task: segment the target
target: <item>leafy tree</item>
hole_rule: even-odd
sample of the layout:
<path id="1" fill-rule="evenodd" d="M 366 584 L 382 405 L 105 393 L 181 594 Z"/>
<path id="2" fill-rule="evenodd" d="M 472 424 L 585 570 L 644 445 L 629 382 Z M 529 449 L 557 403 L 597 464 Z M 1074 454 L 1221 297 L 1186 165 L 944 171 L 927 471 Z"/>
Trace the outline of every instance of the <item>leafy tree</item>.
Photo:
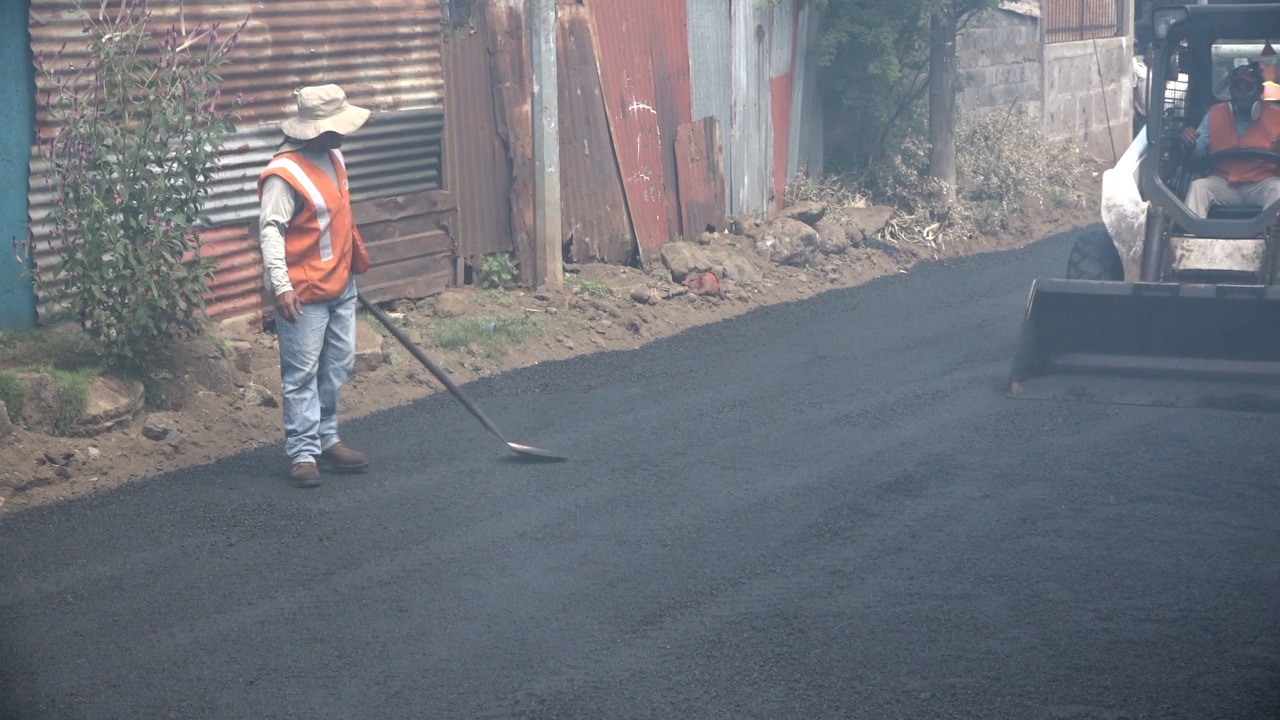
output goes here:
<path id="1" fill-rule="evenodd" d="M 86 11 L 77 1 L 88 39 L 88 63 L 78 68 L 61 56 L 35 58 L 46 89 L 39 105 L 57 134 L 40 140 L 39 152 L 47 164 L 45 180 L 55 203 L 43 223 L 59 257 L 34 271 L 35 282 L 47 297 L 60 298 L 60 311 L 83 327 L 107 363 L 141 371 L 168 341 L 197 332 L 204 317 L 203 300 L 214 267 L 200 252 L 197 227 L 224 136 L 233 129 L 229 119 L 241 103 L 221 101 L 219 72 L 248 19 L 224 36 L 218 26 L 153 32 L 150 0 L 120 0 L 118 10 L 103 4 Z M 28 253 L 34 256 L 34 231 Z"/>
<path id="2" fill-rule="evenodd" d="M 880 0 L 813 0 L 816 9 L 824 14 L 823 26 L 815 52 L 825 70 L 823 84 L 829 107 L 833 107 L 834 145 L 827 150 L 836 170 L 863 170 L 877 163 L 886 148 L 901 146 L 909 137 L 920 132 L 919 101 L 927 95 L 927 135 L 929 142 L 928 174 L 949 187 L 955 184 L 955 135 L 956 37 L 968 21 L 979 13 L 997 5 L 997 0 L 903 0 L 891 3 Z"/>

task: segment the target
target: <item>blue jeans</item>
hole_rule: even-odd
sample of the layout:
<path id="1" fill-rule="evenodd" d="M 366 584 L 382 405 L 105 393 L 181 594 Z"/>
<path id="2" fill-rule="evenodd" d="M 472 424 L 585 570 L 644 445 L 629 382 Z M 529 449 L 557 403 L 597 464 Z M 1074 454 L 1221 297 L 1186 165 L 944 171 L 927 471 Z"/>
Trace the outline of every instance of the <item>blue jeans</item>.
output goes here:
<path id="1" fill-rule="evenodd" d="M 293 323 L 278 317 L 276 325 L 281 362 L 285 451 L 292 463 L 315 461 L 316 456 L 339 442 L 336 414 L 339 390 L 350 377 L 354 365 L 356 332 L 355 315 L 357 300 L 354 276 L 345 291 L 335 300 L 302 304 L 302 315 Z"/>

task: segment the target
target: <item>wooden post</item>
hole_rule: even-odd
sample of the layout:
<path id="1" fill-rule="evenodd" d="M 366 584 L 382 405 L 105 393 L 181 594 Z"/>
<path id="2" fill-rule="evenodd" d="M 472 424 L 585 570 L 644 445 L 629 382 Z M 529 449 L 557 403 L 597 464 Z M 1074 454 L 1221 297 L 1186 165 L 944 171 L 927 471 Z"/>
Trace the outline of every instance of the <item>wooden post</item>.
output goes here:
<path id="1" fill-rule="evenodd" d="M 535 253 L 534 286 L 560 287 L 563 282 L 562 233 L 558 127 L 559 107 L 556 52 L 556 0 L 529 0 L 528 12 L 531 39 L 532 101 L 532 132 L 534 163 L 534 242 Z"/>

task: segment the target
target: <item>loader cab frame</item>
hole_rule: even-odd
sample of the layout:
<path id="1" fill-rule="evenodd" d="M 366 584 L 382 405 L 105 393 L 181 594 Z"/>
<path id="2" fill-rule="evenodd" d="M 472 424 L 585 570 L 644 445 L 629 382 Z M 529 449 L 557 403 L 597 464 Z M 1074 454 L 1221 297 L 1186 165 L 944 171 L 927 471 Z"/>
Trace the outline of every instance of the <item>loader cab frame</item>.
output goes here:
<path id="1" fill-rule="evenodd" d="M 1159 6 L 1153 11 L 1150 32 L 1152 43 L 1146 137 L 1138 137 L 1113 168 L 1103 174 L 1103 226 L 1081 228 L 1074 239 L 1065 276 L 1034 279 L 1009 377 L 1008 397 L 1280 412 L 1280 291 L 1280 204 L 1223 214 L 1215 207 L 1208 218 L 1193 216 L 1184 203 L 1186 184 L 1202 171 L 1178 137 L 1188 124 L 1195 126 L 1220 97 L 1217 84 L 1236 60 L 1258 52 L 1266 39 L 1280 46 L 1280 3 Z M 1140 273 L 1124 264 L 1140 257 Z"/>
<path id="2" fill-rule="evenodd" d="M 1238 239 L 1263 237 L 1280 214 L 1280 202 L 1251 213 L 1225 213 L 1205 219 L 1191 213 L 1184 201 L 1188 184 L 1205 171 L 1178 138 L 1186 126 L 1196 127 L 1210 107 L 1224 99 L 1220 86 L 1235 62 L 1257 55 L 1268 40 L 1280 46 L 1280 5 L 1161 5 L 1153 10 L 1152 64 L 1148 108 L 1162 108 L 1162 112 L 1149 112 L 1147 134 L 1151 147 L 1142 162 L 1139 173 L 1143 196 L 1151 202 L 1144 244 L 1141 280 L 1159 281 L 1163 265 L 1164 235 L 1170 227 L 1177 227 L 1188 234 L 1209 238 Z"/>

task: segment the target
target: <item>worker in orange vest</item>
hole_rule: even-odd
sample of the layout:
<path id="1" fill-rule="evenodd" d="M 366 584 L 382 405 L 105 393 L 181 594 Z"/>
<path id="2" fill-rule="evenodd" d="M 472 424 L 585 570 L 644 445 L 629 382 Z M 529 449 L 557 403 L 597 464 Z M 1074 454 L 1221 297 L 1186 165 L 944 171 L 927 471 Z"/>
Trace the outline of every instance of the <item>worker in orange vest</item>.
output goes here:
<path id="1" fill-rule="evenodd" d="M 322 484 L 317 461 L 338 472 L 360 472 L 370 464 L 366 454 L 347 447 L 340 439 L 336 417 L 339 390 L 349 378 L 354 365 L 357 293 L 354 277 L 369 265 L 353 219 L 345 162 L 340 148 L 344 137 L 364 125 L 371 111 L 350 104 L 339 85 L 303 87 L 297 94 L 298 115 L 283 123 L 284 142 L 259 178 L 260 238 L 266 281 L 275 298 L 276 327 L 281 363 L 285 451 L 291 461 L 291 481 L 296 487 L 311 488 Z"/>
<path id="2" fill-rule="evenodd" d="M 1229 76 L 1230 100 L 1211 106 L 1198 128 L 1186 127 L 1181 136 L 1184 142 L 1193 146 L 1196 155 L 1210 155 L 1231 149 L 1244 148 L 1280 153 L 1280 107 L 1262 102 L 1263 76 L 1258 62 L 1234 67 Z M 1208 176 L 1195 180 L 1190 185 L 1186 201 L 1189 211 L 1201 217 L 1206 217 L 1210 207 L 1217 205 L 1254 205 L 1266 207 L 1280 199 L 1280 159 L 1239 157 L 1222 160 L 1216 163 Z"/>

